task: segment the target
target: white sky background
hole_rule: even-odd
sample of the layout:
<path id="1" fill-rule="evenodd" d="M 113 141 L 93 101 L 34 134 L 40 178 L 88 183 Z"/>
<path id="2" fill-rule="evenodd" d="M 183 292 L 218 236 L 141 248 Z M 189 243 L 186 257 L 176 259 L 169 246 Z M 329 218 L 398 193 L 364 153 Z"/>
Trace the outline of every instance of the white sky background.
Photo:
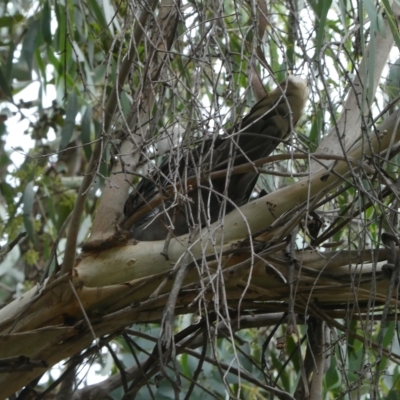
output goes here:
<path id="1" fill-rule="evenodd" d="M 21 119 L 15 106 L 10 106 L 10 111 L 16 114 L 8 119 L 6 123 L 9 133 L 6 139 L 6 150 L 10 152 L 10 156 L 16 167 L 22 164 L 25 159 L 24 153 L 28 154 L 31 149 L 34 148 L 35 142 L 30 136 L 30 134 L 25 134 L 23 133 L 29 129 L 29 121 L 26 119 Z M 38 99 L 38 95 L 40 88 L 40 83 L 37 81 L 31 84 L 26 88 L 16 95 L 14 96 L 14 100 L 17 104 L 22 100 L 25 102 L 34 101 Z M 43 107 L 47 108 L 51 106 L 53 101 L 56 97 L 56 91 L 54 85 L 48 85 L 46 94 L 43 97 Z M 24 110 L 24 114 L 31 117 L 31 122 L 35 122 L 35 117 L 37 116 L 36 107 L 31 108 L 33 109 Z M 51 128 L 50 130 L 49 140 L 55 139 L 55 134 L 51 135 Z M 13 151 L 19 147 L 22 151 Z"/>

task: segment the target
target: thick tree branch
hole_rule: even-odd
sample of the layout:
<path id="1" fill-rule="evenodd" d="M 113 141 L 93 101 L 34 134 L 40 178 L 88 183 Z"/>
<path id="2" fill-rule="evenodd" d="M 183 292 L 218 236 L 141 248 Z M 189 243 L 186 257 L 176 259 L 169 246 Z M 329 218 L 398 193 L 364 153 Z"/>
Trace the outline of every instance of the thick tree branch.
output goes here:
<path id="1" fill-rule="evenodd" d="M 127 78 L 130 68 L 135 57 L 135 47 L 141 40 L 144 34 L 143 27 L 150 14 L 148 9 L 143 9 L 140 15 L 138 22 L 135 27 L 134 34 L 132 40 L 135 44 L 131 44 L 130 49 L 122 65 L 118 75 L 118 82 L 113 88 L 106 106 L 102 137 L 97 141 L 81 184 L 74 207 L 71 214 L 71 218 L 65 250 L 65 254 L 61 269 L 61 274 L 70 272 L 75 262 L 77 239 L 81 222 L 81 218 L 89 191 L 98 169 L 111 125 L 111 122 L 115 112 L 117 104 L 117 98 Z M 149 4 L 154 10 L 157 0 L 150 0 Z"/>
<path id="2" fill-rule="evenodd" d="M 93 225 L 91 235 L 85 246 L 94 247 L 107 239 L 114 234 L 121 218 L 130 187 L 132 174 L 136 169 L 141 155 L 140 146 L 145 141 L 148 134 L 146 130 L 149 124 L 155 100 L 154 94 L 155 90 L 154 85 L 159 85 L 160 76 L 174 39 L 179 15 L 179 0 L 163 0 L 160 5 L 156 23 L 151 34 L 150 46 L 153 46 L 147 60 L 147 71 L 144 81 L 135 98 L 124 128 L 126 136 L 120 147 L 120 156 L 113 167 L 108 185 L 104 188 L 100 202 Z M 137 47 L 137 42 L 130 47 Z"/>
<path id="3" fill-rule="evenodd" d="M 328 154 L 342 154 L 352 145 L 359 139 L 362 132 L 362 128 L 366 129 L 366 125 L 364 121 L 368 114 L 378 86 L 383 70 L 387 64 L 387 59 L 394 43 L 394 39 L 391 32 L 388 19 L 385 19 L 385 29 L 386 35 L 375 34 L 373 51 L 373 55 L 370 54 L 371 45 L 369 45 L 357 72 L 357 75 L 351 85 L 351 89 L 345 102 L 341 116 L 329 133 L 320 143 L 317 150 L 318 152 Z M 393 13 L 398 21 L 400 13 L 400 8 L 395 2 L 392 6 Z M 310 170 L 313 172 L 320 169 L 320 166 L 313 161 L 310 166 Z M 374 64 L 371 68 L 370 61 L 373 56 Z M 373 87 L 369 84 L 373 80 Z M 370 98 L 365 97 L 368 92 Z M 374 74 L 372 78 L 370 74 Z"/>
<path id="4" fill-rule="evenodd" d="M 270 226 L 281 216 L 301 204 L 306 204 L 310 199 L 317 195 L 322 197 L 342 183 L 348 174 L 353 173 L 363 167 L 363 162 L 353 165 L 340 161 L 333 164 L 326 165 L 325 169 L 315 172 L 311 176 L 247 204 L 225 216 L 223 229 L 218 222 L 211 225 L 210 229 L 204 229 L 191 247 L 192 253 L 195 258 L 199 258 L 201 254 L 213 254 L 216 246 L 222 246 L 227 249 L 239 240 L 260 231 Z M 162 254 L 164 241 L 142 242 L 129 246 L 120 247 L 102 252 L 101 256 L 88 253 L 77 266 L 77 281 L 81 281 L 88 286 L 101 286 L 112 283 L 118 283 L 130 280 L 134 277 L 146 276 L 167 271 L 171 268 L 170 262 L 176 262 L 187 247 L 189 235 L 187 234 L 171 240 L 169 247 L 169 257 L 171 261 L 167 261 Z M 398 144 L 400 137 L 400 128 L 398 124 L 400 112 L 396 112 L 386 119 L 379 127 L 376 134 L 370 135 L 368 147 L 364 142 L 358 143 L 348 154 L 348 159 L 362 160 L 366 162 L 387 149 L 393 141 Z M 213 241 L 209 243 L 209 231 L 213 237 Z M 114 273 L 110 277 L 110 269 Z"/>

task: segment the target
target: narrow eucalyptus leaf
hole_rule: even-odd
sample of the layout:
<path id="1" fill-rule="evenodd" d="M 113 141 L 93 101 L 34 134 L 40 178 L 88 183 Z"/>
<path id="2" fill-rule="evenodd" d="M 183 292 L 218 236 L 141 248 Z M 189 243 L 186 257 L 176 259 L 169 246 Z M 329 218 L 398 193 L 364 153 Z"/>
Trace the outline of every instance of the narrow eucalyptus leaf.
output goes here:
<path id="1" fill-rule="evenodd" d="M 33 242 L 35 242 L 35 236 L 33 224 L 32 219 L 32 213 L 34 201 L 35 193 L 33 188 L 35 184 L 31 181 L 26 184 L 23 196 L 23 220 L 25 228 L 29 238 Z"/>
<path id="2" fill-rule="evenodd" d="M 332 1 L 333 0 L 322 1 L 322 6 L 318 15 L 319 20 L 317 37 L 316 38 L 316 58 L 319 58 L 321 49 L 325 34 L 325 29 L 328 11 L 329 11 Z"/>
<path id="3" fill-rule="evenodd" d="M 371 22 L 371 28 L 374 30 L 372 31 L 377 31 L 377 9 L 374 1 L 370 0 L 364 0 L 364 6 L 368 16 Z"/>
<path id="4" fill-rule="evenodd" d="M 12 96 L 11 90 L 7 80 L 3 72 L 2 68 L 0 68 L 0 87 L 3 92 L 9 97 L 11 98 Z"/>
<path id="5" fill-rule="evenodd" d="M 50 8 L 49 3 L 48 1 L 45 1 L 43 5 L 43 11 L 42 9 L 40 24 L 41 32 L 43 39 L 47 44 L 51 44 L 52 40 L 51 29 L 51 12 Z"/>
<path id="6" fill-rule="evenodd" d="M 30 71 L 32 70 L 33 55 L 36 49 L 36 38 L 38 34 L 40 21 L 38 20 L 31 20 L 27 31 L 24 37 L 21 53 L 21 57 L 24 59 L 27 64 Z"/>
<path id="7" fill-rule="evenodd" d="M 86 158 L 89 160 L 91 156 L 92 152 L 91 143 L 90 145 L 91 139 L 91 125 L 93 113 L 92 108 L 90 105 L 88 105 L 83 116 L 81 124 L 81 136 L 83 145 L 83 149 L 85 153 Z"/>
<path id="8" fill-rule="evenodd" d="M 76 94 L 72 92 L 69 96 L 66 109 L 66 115 L 63 129 L 62 129 L 60 146 L 59 150 L 64 150 L 70 141 L 74 130 L 75 125 L 75 121 L 78 110 L 78 102 Z"/>

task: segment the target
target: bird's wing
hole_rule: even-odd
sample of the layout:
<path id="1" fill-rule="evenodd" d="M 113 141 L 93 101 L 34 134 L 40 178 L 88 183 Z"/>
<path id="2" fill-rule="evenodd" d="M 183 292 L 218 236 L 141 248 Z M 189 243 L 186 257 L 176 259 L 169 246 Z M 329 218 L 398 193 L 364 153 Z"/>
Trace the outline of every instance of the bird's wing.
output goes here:
<path id="1" fill-rule="evenodd" d="M 221 142 L 221 138 L 204 138 L 201 144 L 193 148 L 189 148 L 176 154 L 167 154 L 159 166 L 154 168 L 148 177 L 142 179 L 129 196 L 125 204 L 124 211 L 125 216 L 133 215 L 137 210 L 147 203 L 157 194 L 161 192 L 168 186 L 175 186 L 178 182 L 182 182 L 186 178 L 195 175 L 194 169 L 203 161 L 207 164 L 206 160 L 210 158 L 210 154 L 213 146 L 219 146 Z"/>

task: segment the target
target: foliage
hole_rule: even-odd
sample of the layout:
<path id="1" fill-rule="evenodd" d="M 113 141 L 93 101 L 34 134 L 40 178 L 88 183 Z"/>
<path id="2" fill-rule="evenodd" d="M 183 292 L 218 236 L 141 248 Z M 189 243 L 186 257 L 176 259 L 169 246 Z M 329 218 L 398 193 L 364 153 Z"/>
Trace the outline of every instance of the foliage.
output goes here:
<path id="1" fill-rule="evenodd" d="M 82 177 L 94 172 L 87 168 L 100 140 L 104 145 L 80 220 L 77 243 L 80 247 L 89 237 L 95 211 L 105 187 L 112 186 L 111 171 L 122 155 L 120 145 L 134 112 L 141 113 L 140 96 L 145 93 L 152 65 L 156 64 L 152 39 L 160 6 L 143 27 L 144 40 L 133 42 L 143 9 L 151 12 L 151 2 L 80 0 L 26 2 L 19 0 L 0 4 L 0 201 L 2 245 L 11 242 L 21 231 L 27 234 L 0 265 L 0 300 L 5 305 L 59 270 L 65 253 L 71 213 L 78 201 Z M 377 41 L 393 33 L 396 46 L 400 43 L 395 14 L 388 2 L 337 0 L 299 2 L 295 1 L 189 0 L 181 3 L 177 30 L 172 47 L 150 89 L 155 103 L 149 108 L 150 122 L 139 129 L 138 148 L 141 158 L 133 178 L 132 186 L 182 144 L 197 143 L 211 134 L 218 135 L 233 127 L 263 93 L 284 79 L 288 72 L 309 78 L 310 99 L 301 122 L 274 154 L 318 153 L 325 138 L 335 129 L 356 76 L 365 83 L 357 104 L 361 114 L 359 142 L 369 145 L 368 132 L 373 132 L 389 113 L 394 113 L 399 96 L 400 72 L 397 46 L 391 51 L 388 66 L 376 82 Z M 145 362 L 164 333 L 158 324 L 136 325 L 99 338 L 103 351 L 94 343 L 68 363 L 76 374 L 76 400 L 100 389 L 114 398 L 124 398 L 125 392 L 134 391 L 137 399 L 158 398 L 201 398 L 272 398 L 271 386 L 300 398 L 301 383 L 313 330 L 320 329 L 313 309 L 308 310 L 307 294 L 301 293 L 307 314 L 295 303 L 298 334 L 292 321 L 271 319 L 268 313 L 257 328 L 239 329 L 234 318 L 251 317 L 251 311 L 240 314 L 215 290 L 215 299 L 207 311 L 204 298 L 192 308 L 192 314 L 176 317 L 174 332 L 176 338 L 193 328 L 197 346 L 176 347 L 177 356 L 162 373 L 154 370 L 147 385 L 138 372 L 138 361 Z M 381 280 L 374 251 L 382 247 L 382 231 L 398 235 L 398 150 L 395 143 L 371 168 L 346 176 L 342 184 L 319 200 L 317 212 L 308 212 L 284 239 L 295 243 L 296 251 L 305 249 L 369 252 L 374 266 L 368 280 Z M 395 398 L 400 380 L 396 304 L 369 297 L 332 310 L 331 320 L 319 315 L 329 326 L 329 347 L 322 351 L 329 364 L 323 379 L 323 398 Z M 254 198 L 300 181 L 312 165 L 311 157 L 283 159 L 265 165 L 254 194 Z M 56 365 L 51 372 L 44 372 L 36 390 L 57 393 L 56 386 L 69 374 L 66 366 Z M 132 51 L 134 55 L 126 82 L 118 88 L 121 67 Z M 116 110 L 108 129 L 105 123 L 113 90 L 117 90 Z M 355 274 L 352 281 L 337 281 L 348 291 L 356 291 L 360 283 Z M 265 305 L 264 312 L 288 312 L 288 306 L 272 306 Z M 93 384 L 98 370 L 111 385 Z M 338 295 L 333 283 L 326 295 Z M 206 347 L 201 339 L 208 334 L 209 343 Z M 64 371 L 60 378 L 54 378 L 58 369 Z M 387 20 L 391 31 L 384 31 Z M 371 161 L 367 156 L 360 164 Z"/>

